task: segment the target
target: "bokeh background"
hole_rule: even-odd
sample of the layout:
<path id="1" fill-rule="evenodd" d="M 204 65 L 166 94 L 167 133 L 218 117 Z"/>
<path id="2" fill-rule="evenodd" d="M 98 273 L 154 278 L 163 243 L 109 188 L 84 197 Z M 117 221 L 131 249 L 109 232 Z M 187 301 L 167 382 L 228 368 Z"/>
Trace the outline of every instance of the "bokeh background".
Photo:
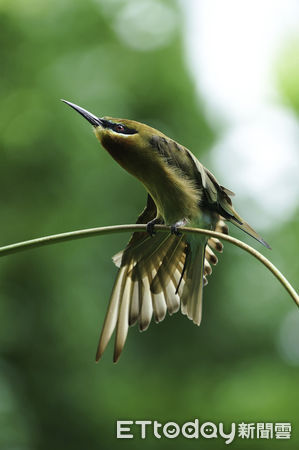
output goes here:
<path id="1" fill-rule="evenodd" d="M 101 115 L 131 118 L 157 127 L 192 150 L 199 159 L 212 170 L 221 183 L 236 192 L 235 206 L 273 247 L 271 252 L 230 226 L 231 233 L 247 242 L 269 257 L 295 286 L 298 278 L 298 224 L 299 4 L 291 0 L 264 1 L 210 0 L 163 1 L 159 0 L 14 0 L 0 0 L 1 67 L 0 72 L 0 152 L 1 245 L 49 234 L 96 226 L 133 223 L 145 204 L 145 193 L 142 186 L 120 168 L 98 144 L 88 124 L 58 99 L 65 98 Z M 176 421 L 180 424 L 198 417 L 201 422 L 292 422 L 294 432 L 290 441 L 234 440 L 237 448 L 298 448 L 299 438 L 299 344 L 298 311 L 286 293 L 266 268 L 239 249 L 228 244 L 204 292 L 204 317 L 200 329 L 178 314 L 140 334 L 136 327 L 131 329 L 125 349 L 118 364 L 113 364 L 111 343 L 99 365 L 94 363 L 96 346 L 116 271 L 110 257 L 125 245 L 127 238 L 124 234 L 117 236 L 97 237 L 34 250 L 1 258 L 0 266 L 0 449 L 39 449 L 174 448 L 203 446 L 215 449 L 225 447 L 223 440 L 150 439 L 116 440 L 115 423 L 117 419 Z"/>

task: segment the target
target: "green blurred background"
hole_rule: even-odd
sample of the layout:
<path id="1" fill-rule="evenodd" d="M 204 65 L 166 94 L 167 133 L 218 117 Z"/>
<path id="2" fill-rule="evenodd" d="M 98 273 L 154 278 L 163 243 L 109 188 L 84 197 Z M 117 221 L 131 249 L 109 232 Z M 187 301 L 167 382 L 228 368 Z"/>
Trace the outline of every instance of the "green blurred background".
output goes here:
<path id="1" fill-rule="evenodd" d="M 118 364 L 113 364 L 111 343 L 99 365 L 94 363 L 96 345 L 116 272 L 110 257 L 125 245 L 127 238 L 124 234 L 76 241 L 5 257 L 0 262 L 0 449 L 46 449 L 165 448 L 197 447 L 224 448 L 223 440 L 150 439 L 116 440 L 115 423 L 117 419 L 176 421 L 180 423 L 197 418 L 203 422 L 292 422 L 293 434 L 291 441 L 235 440 L 236 448 L 299 448 L 298 317 L 294 304 L 271 274 L 260 263 L 228 243 L 204 293 L 204 319 L 199 329 L 179 313 L 141 334 L 136 327 L 130 330 L 126 346 Z M 156 127 L 188 147 L 206 164 L 209 160 L 209 150 L 217 140 L 217 127 L 211 127 L 186 63 L 181 3 L 162 1 L 172 19 L 142 34 L 142 21 L 135 24 L 143 39 L 137 36 L 125 37 L 138 3 L 130 1 L 0 0 L 1 65 L 0 146 L 1 245 L 49 234 L 91 227 L 134 222 L 145 204 L 145 193 L 141 185 L 121 169 L 99 145 L 86 122 L 58 100 L 65 97 L 97 114 L 136 119 Z M 232 234 L 243 239 L 263 253 L 294 283 L 298 274 L 298 223 L 292 214 L 282 223 L 261 231 L 274 250 L 270 253 L 231 227 Z M 293 62 L 299 45 L 296 38 L 273 70 L 283 100 L 294 112 L 299 113 L 299 64 Z M 246 217 L 246 205 L 241 205 L 236 198 L 238 209 Z"/>

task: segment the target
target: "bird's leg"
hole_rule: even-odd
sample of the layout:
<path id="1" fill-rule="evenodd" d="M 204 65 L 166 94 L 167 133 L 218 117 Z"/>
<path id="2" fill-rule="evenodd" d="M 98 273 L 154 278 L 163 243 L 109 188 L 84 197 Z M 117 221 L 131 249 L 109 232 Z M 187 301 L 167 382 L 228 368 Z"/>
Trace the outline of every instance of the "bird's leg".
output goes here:
<path id="1" fill-rule="evenodd" d="M 179 227 L 185 226 L 188 222 L 189 221 L 185 218 L 184 218 L 171 225 L 171 234 L 176 234 L 174 235 L 180 236 L 182 233 L 178 230 L 178 226 Z"/>
<path id="2" fill-rule="evenodd" d="M 155 225 L 158 224 L 164 224 L 163 219 L 159 218 L 156 218 L 147 223 L 146 229 L 149 235 L 152 237 L 156 234 L 155 229 Z"/>

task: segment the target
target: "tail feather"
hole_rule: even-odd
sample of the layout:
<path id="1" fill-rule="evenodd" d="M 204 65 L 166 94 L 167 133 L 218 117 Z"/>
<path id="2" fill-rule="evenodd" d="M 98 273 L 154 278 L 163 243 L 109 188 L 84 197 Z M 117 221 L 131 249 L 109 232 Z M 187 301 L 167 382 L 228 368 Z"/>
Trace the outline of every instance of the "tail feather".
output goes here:
<path id="1" fill-rule="evenodd" d="M 140 295 L 142 290 L 141 281 L 137 280 L 138 281 L 132 281 L 133 286 L 132 287 L 131 301 L 130 305 L 129 318 L 129 326 L 133 326 L 137 321 L 138 320 L 141 302 L 141 295 Z"/>
<path id="2" fill-rule="evenodd" d="M 135 276 L 137 278 L 134 282 L 138 283 L 138 301 L 132 297 L 131 306 L 132 309 L 132 302 L 134 299 L 134 308 L 136 308 L 134 312 L 134 323 L 138 321 L 140 331 L 145 331 L 148 327 L 151 321 L 153 313 L 152 297 L 150 292 L 149 285 L 148 273 L 146 272 L 140 273 L 138 265 L 136 265 Z M 129 273 L 128 277 L 133 279 L 132 270 Z"/>
<path id="3" fill-rule="evenodd" d="M 129 323 L 129 312 L 133 283 L 130 277 L 126 276 L 126 279 L 124 276 L 124 281 L 121 288 L 123 292 L 121 300 L 119 307 L 119 311 L 117 324 L 116 329 L 116 334 L 114 352 L 114 356 L 113 361 L 116 362 L 120 355 L 125 343 L 128 331 Z M 127 272 L 131 269 L 128 267 Z"/>
<path id="4" fill-rule="evenodd" d="M 169 314 L 171 315 L 175 313 L 179 310 L 180 304 L 180 300 L 179 295 L 174 291 L 176 291 L 175 284 L 171 281 L 170 281 L 167 286 L 163 288 L 163 292 L 167 307 Z M 175 281 L 176 282 L 177 278 Z"/>
<path id="5" fill-rule="evenodd" d="M 208 241 L 209 246 L 213 249 L 221 253 L 223 250 L 223 245 L 221 241 L 219 239 L 215 238 L 210 238 Z"/>
<path id="6" fill-rule="evenodd" d="M 191 246 L 191 250 L 187 267 L 186 269 L 187 273 L 187 277 L 182 298 L 182 303 L 186 305 L 186 310 L 188 318 L 198 325 L 201 323 L 202 311 L 202 302 L 204 278 L 204 262 L 206 241 L 199 240 Z"/>
<path id="7" fill-rule="evenodd" d="M 228 234 L 229 233 L 229 229 L 227 225 L 223 219 L 221 217 L 217 222 L 216 224 L 215 231 L 220 232 L 224 234 Z"/>
<path id="8" fill-rule="evenodd" d="M 142 239 L 136 240 L 123 251 L 114 256 L 113 260 L 119 269 L 113 289 L 99 342 L 96 358 L 97 362 L 101 357 L 108 344 L 115 329 L 116 331 L 114 354 L 114 362 L 118 360 L 125 344 L 129 326 L 138 323 L 140 331 L 146 330 L 150 324 L 153 316 L 157 323 L 163 320 L 167 312 L 171 315 L 175 313 L 180 309 L 182 313 L 187 315 L 193 322 L 199 325 L 201 320 L 202 290 L 207 281 L 206 276 L 210 275 L 212 271 L 211 265 L 217 264 L 217 257 L 211 249 L 220 250 L 219 244 L 211 238 L 206 246 L 205 241 L 194 241 L 191 258 L 188 254 L 187 235 L 177 236 L 160 233 L 152 238 L 145 234 Z M 220 227 L 227 227 L 223 222 Z"/>
<path id="9" fill-rule="evenodd" d="M 142 280 L 143 286 L 143 291 L 141 307 L 140 311 L 139 326 L 140 331 L 145 331 L 148 327 L 151 321 L 152 316 L 153 312 L 152 300 L 151 295 L 149 281 L 147 277 L 146 277 Z"/>
<path id="10" fill-rule="evenodd" d="M 153 293 L 151 289 L 150 289 L 152 300 L 153 313 L 154 317 L 156 323 L 158 323 L 164 319 L 167 311 L 167 307 L 163 291 L 157 293 Z M 157 272 L 157 267 L 159 267 L 160 262 L 159 260 L 158 262 L 156 258 L 154 260 L 150 260 L 148 263 L 147 276 L 148 281 L 150 285 L 151 286 L 153 279 L 156 276 Z"/>
<path id="11" fill-rule="evenodd" d="M 142 243 L 138 244 L 138 248 L 132 248 L 130 252 L 130 257 L 133 257 L 135 265 L 130 274 L 135 281 L 141 274 L 142 278 L 148 271 L 148 266 L 154 264 L 161 264 L 161 256 L 163 257 L 171 244 L 171 240 L 165 235 L 161 234 L 156 236 L 150 240 L 145 240 L 142 247 Z"/>
<path id="12" fill-rule="evenodd" d="M 214 252 L 211 250 L 210 245 L 209 247 L 210 243 L 208 240 L 208 243 L 209 245 L 206 246 L 205 255 L 206 260 L 211 264 L 216 265 L 218 263 L 218 259 Z"/>
<path id="13" fill-rule="evenodd" d="M 151 292 L 156 293 L 163 291 L 163 286 L 167 285 L 170 279 L 173 272 L 178 265 L 179 261 L 184 250 L 186 244 L 182 241 L 182 237 L 174 239 L 164 256 L 161 264 L 151 284 Z"/>
<path id="14" fill-rule="evenodd" d="M 212 268 L 209 262 L 205 259 L 204 262 L 204 275 L 211 275 L 212 271 Z"/>
<path id="15" fill-rule="evenodd" d="M 119 270 L 113 289 L 108 309 L 106 315 L 98 346 L 96 357 L 96 362 L 100 359 L 108 344 L 116 325 L 118 317 L 120 298 L 121 300 L 121 287 L 123 283 L 124 277 L 127 270 L 126 265 Z"/>
<path id="16" fill-rule="evenodd" d="M 166 315 L 167 310 L 167 306 L 164 293 L 163 292 L 156 294 L 152 294 L 152 301 L 154 318 L 156 323 L 163 321 Z"/>

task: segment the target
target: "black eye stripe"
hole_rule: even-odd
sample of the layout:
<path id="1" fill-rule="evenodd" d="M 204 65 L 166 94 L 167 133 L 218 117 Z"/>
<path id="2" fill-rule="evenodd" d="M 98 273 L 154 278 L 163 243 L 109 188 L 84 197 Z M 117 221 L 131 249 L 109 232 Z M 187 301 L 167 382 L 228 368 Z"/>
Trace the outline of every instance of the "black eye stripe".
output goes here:
<path id="1" fill-rule="evenodd" d="M 108 120 L 102 119 L 101 119 L 103 128 L 107 128 L 110 129 L 118 133 L 123 134 L 132 135 L 137 133 L 137 130 L 128 127 L 123 124 L 119 123 L 115 123 Z M 119 130 L 118 127 L 121 127 Z"/>
<path id="2" fill-rule="evenodd" d="M 120 124 L 115 124 L 117 125 L 114 125 L 113 129 L 115 130 L 113 131 L 120 132 L 124 132 L 125 130 L 124 126 Z"/>
<path id="3" fill-rule="evenodd" d="M 130 135 L 138 133 L 137 132 L 137 130 L 124 126 L 126 125 L 119 124 L 117 124 L 112 127 L 111 128 L 115 131 L 121 134 L 126 134 Z"/>

